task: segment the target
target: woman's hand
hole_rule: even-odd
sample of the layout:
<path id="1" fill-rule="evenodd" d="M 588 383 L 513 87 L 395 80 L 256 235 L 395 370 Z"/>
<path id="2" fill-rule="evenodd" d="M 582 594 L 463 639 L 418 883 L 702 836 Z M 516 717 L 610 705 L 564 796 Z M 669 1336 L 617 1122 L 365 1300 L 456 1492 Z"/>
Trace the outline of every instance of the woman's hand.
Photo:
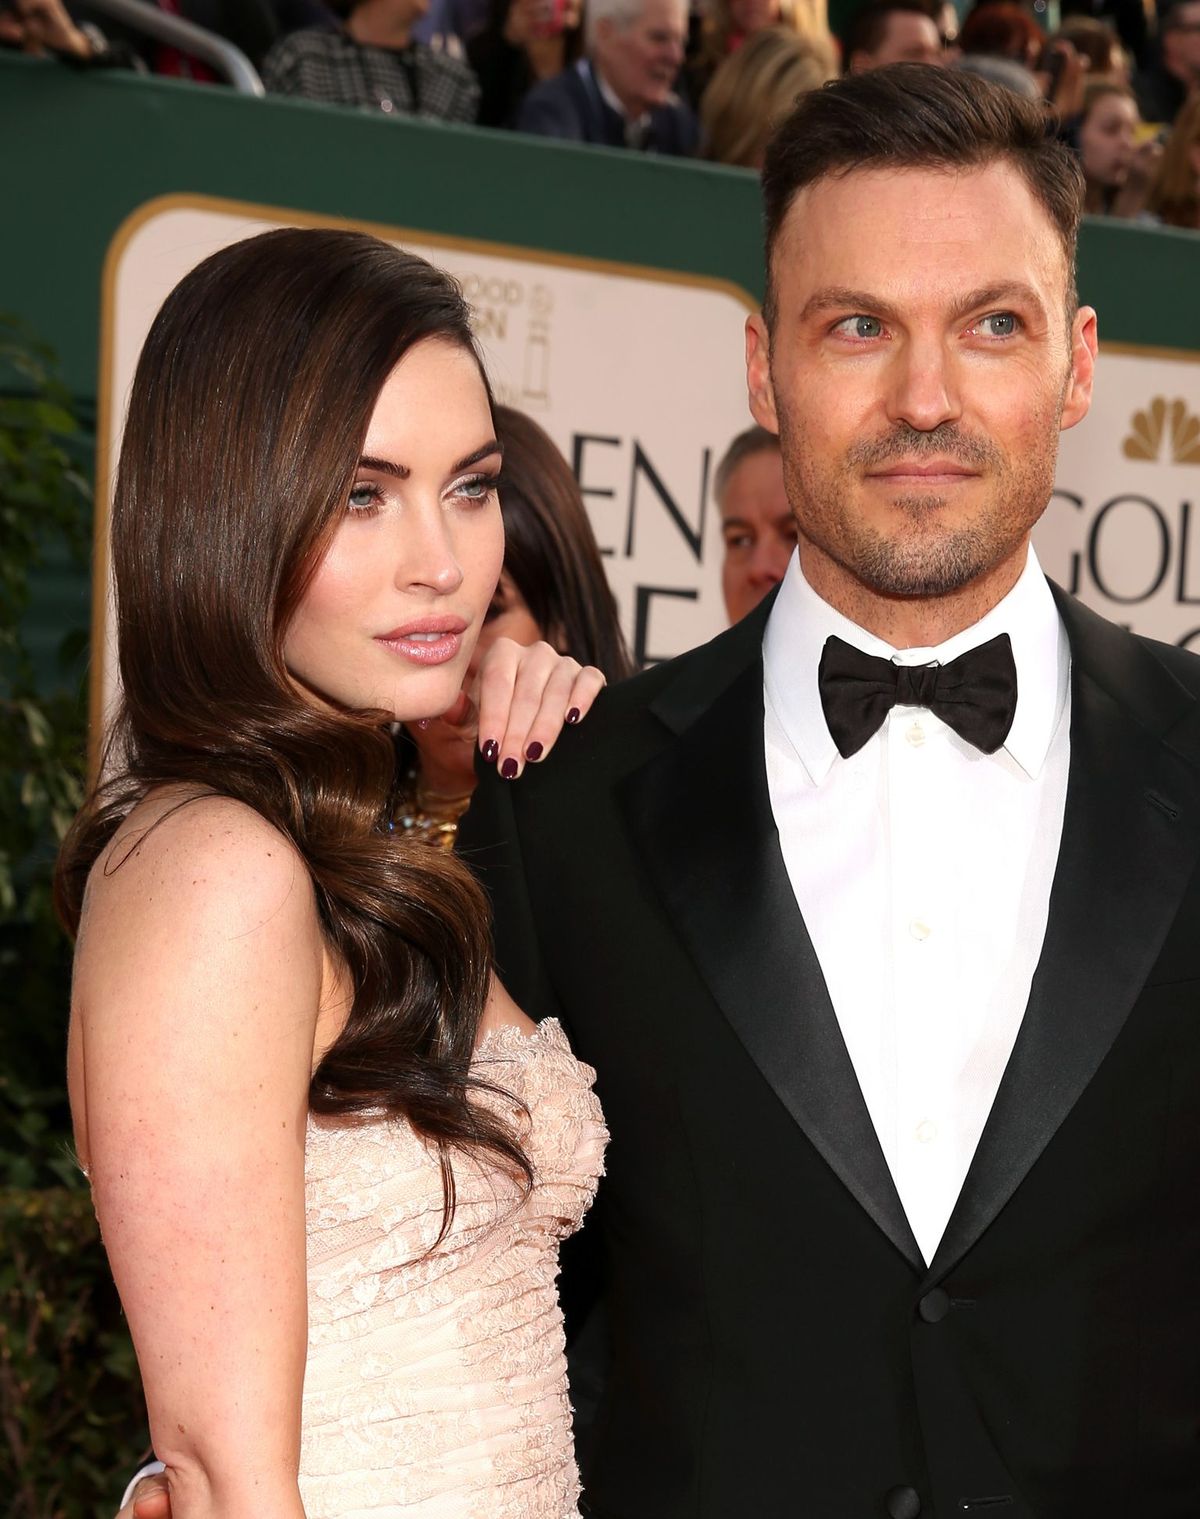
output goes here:
<path id="1" fill-rule="evenodd" d="M 519 777 L 526 763 L 541 760 L 550 752 L 565 723 L 575 724 L 583 720 L 606 681 L 601 671 L 560 654 L 544 641 L 526 646 L 499 637 L 483 657 L 476 678 L 441 720 L 474 731 L 484 759 L 496 764 L 505 780 Z"/>

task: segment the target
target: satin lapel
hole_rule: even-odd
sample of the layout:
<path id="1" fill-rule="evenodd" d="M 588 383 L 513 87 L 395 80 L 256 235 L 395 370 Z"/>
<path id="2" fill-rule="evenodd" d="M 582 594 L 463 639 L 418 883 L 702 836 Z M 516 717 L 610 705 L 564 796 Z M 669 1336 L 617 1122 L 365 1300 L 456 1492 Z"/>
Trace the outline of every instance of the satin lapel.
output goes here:
<path id="1" fill-rule="evenodd" d="M 1200 748 L 1196 735 L 1198 708 L 1190 693 L 1130 635 L 1056 592 L 1072 648 L 1071 758 L 1063 833 L 1051 897 L 1046 937 L 1021 1029 L 971 1168 L 931 1267 L 930 1278 L 944 1276 L 989 1226 L 1038 1158 L 1105 1058 L 1149 975 L 1200 854 Z"/>
<path id="2" fill-rule="evenodd" d="M 761 644 L 751 659 L 715 699 L 699 700 L 694 679 L 659 703 L 659 716 L 672 727 L 687 723 L 674 743 L 624 782 L 620 798 L 649 875 L 704 981 L 766 1081 L 834 1172 L 900 1252 L 922 1270 L 923 1263 L 879 1145 L 786 871 L 769 802 L 763 748 Z"/>

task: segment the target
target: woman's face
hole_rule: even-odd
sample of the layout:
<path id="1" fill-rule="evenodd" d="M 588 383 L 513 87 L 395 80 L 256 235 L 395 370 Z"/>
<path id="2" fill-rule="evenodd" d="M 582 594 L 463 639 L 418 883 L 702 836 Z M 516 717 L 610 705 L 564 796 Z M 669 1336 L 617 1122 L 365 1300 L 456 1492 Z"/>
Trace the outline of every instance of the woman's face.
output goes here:
<path id="1" fill-rule="evenodd" d="M 418 751 L 422 767 L 435 782 L 435 789 L 453 789 L 460 786 L 464 793 L 474 785 L 474 733 L 442 722 L 434 722 L 424 729 L 410 727 L 409 734 Z M 550 635 L 537 624 L 522 595 L 505 571 L 500 577 L 469 667 L 469 675 L 474 675 L 483 656 L 498 638 L 504 637 L 522 645 L 531 645 Z"/>
<path id="2" fill-rule="evenodd" d="M 352 708 L 378 708 L 403 721 L 436 716 L 451 706 L 464 681 L 495 590 L 503 553 L 503 529 L 495 486 L 501 460 L 485 388 L 472 353 L 448 340 L 430 338 L 415 345 L 391 372 L 377 399 L 347 509 L 283 640 L 285 661 L 292 676 L 315 697 Z"/>
<path id="3" fill-rule="evenodd" d="M 1107 188 L 1118 188 L 1127 178 L 1134 151 L 1136 130 L 1139 119 L 1136 103 L 1127 97 L 1116 95 L 1102 95 L 1094 104 L 1081 125 L 1079 135 L 1081 161 L 1086 179 L 1091 183 Z"/>

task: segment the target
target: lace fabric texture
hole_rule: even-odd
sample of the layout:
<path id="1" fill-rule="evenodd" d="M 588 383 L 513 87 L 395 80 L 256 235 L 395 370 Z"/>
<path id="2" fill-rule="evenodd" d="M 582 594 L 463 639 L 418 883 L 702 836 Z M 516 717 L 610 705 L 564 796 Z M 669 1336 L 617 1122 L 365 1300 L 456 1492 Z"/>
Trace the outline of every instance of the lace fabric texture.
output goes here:
<path id="1" fill-rule="evenodd" d="M 433 1248 L 442 1224 L 442 1183 L 437 1157 L 404 1123 L 390 1120 L 349 1127 L 310 1117 L 306 1145 L 309 1341 L 304 1394 L 300 1486 L 308 1519 L 566 1519 L 577 1514 L 578 1480 L 572 1449 L 562 1322 L 555 1285 L 560 1240 L 576 1230 L 596 1191 L 607 1137 L 589 1068 L 576 1061 L 557 1020 L 546 1020 L 530 1036 L 510 1025 L 488 1033 L 476 1054 L 473 1072 L 512 1096 L 481 1092 L 473 1099 L 491 1105 L 516 1121 L 535 1174 L 534 1191 L 522 1201 L 519 1185 L 486 1160 L 455 1156 L 456 1211 L 448 1235 Z"/>

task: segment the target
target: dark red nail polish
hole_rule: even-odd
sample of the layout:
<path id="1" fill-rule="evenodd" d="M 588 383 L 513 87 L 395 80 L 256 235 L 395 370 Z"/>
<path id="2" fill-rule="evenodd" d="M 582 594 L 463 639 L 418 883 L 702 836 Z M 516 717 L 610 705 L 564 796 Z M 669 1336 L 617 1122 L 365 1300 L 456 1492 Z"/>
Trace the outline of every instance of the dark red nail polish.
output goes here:
<path id="1" fill-rule="evenodd" d="M 482 746 L 482 756 L 486 763 L 494 763 L 497 758 L 499 750 L 498 742 L 493 739 L 489 739 Z"/>
<path id="2" fill-rule="evenodd" d="M 581 719 L 581 713 L 579 707 L 573 707 L 567 712 L 565 721 L 569 724 L 577 724 Z"/>
<path id="3" fill-rule="evenodd" d="M 518 771 L 518 762 L 511 757 L 504 760 L 500 770 L 500 773 L 503 778 L 511 780 L 517 777 Z"/>
<path id="4" fill-rule="evenodd" d="M 536 741 L 528 745 L 526 752 L 526 757 L 529 762 L 536 762 L 541 758 L 543 751 L 543 745 Z"/>

